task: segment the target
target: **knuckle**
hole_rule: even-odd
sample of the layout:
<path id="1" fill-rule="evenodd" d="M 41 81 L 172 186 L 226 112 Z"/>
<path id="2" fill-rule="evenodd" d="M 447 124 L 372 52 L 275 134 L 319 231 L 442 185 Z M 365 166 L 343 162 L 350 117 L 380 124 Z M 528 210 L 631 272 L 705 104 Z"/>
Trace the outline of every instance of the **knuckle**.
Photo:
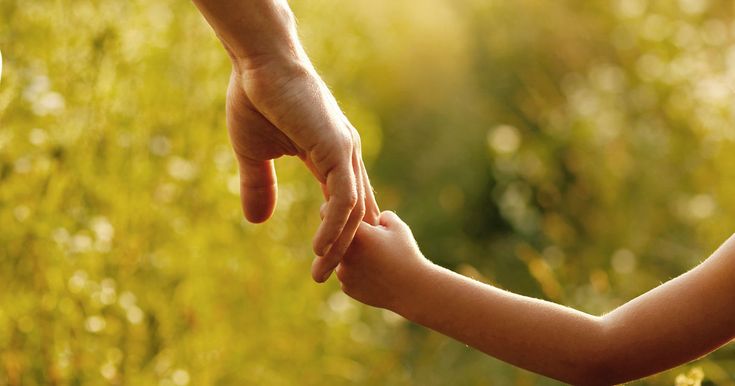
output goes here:
<path id="1" fill-rule="evenodd" d="M 344 150 L 348 151 L 349 154 L 351 154 L 351 151 L 355 143 L 354 138 L 354 136 L 349 133 L 345 133 L 342 135 L 340 135 L 338 142 L 341 148 Z"/>
<path id="2" fill-rule="evenodd" d="M 360 219 L 362 219 L 365 215 L 367 210 L 365 205 L 363 201 L 359 200 L 354 208 L 355 215 Z"/>
<path id="3" fill-rule="evenodd" d="M 356 130 L 352 130 L 353 144 L 355 147 L 359 148 L 361 145 L 361 137 L 358 131 Z"/>
<path id="4" fill-rule="evenodd" d="M 348 194 L 345 200 L 346 206 L 347 204 L 350 208 L 354 208 L 357 205 L 358 201 L 358 197 L 357 193 L 355 189 L 351 189 Z"/>
<path id="5" fill-rule="evenodd" d="M 322 167 L 331 168 L 335 163 L 335 154 L 334 149 L 330 146 L 328 141 L 326 141 L 317 143 L 309 152 L 309 157 L 314 164 L 318 167 Z M 323 172 L 328 173 L 329 169 Z"/>
<path id="6" fill-rule="evenodd" d="M 337 196 L 335 197 L 336 199 L 335 205 L 338 209 L 343 210 L 350 210 L 354 208 L 357 204 L 358 199 L 357 194 L 352 188 L 351 190 L 341 197 Z"/>

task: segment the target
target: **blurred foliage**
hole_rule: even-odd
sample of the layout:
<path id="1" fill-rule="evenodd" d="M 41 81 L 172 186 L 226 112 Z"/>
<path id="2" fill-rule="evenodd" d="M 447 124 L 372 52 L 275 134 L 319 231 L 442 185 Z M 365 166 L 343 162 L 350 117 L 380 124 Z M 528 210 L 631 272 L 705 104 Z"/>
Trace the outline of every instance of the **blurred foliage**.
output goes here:
<path id="1" fill-rule="evenodd" d="M 205 385 L 373 384 L 378 385 L 554 385 L 558 383 L 498 362 L 447 338 L 345 298 L 334 281 L 317 286 L 309 279 L 310 239 L 318 223 L 319 190 L 295 160 L 279 160 L 280 194 L 276 216 L 265 225 L 247 225 L 240 214 L 236 168 L 224 129 L 224 91 L 229 69 L 225 53 L 191 3 L 168 0 L 0 0 L 0 47 L 5 59 L 0 93 L 0 385 Z M 732 2 L 697 0 L 538 1 L 450 0 L 344 2 L 292 0 L 307 50 L 364 138 L 366 160 L 382 207 L 397 210 L 411 226 L 426 255 L 441 264 L 523 294 L 541 297 L 595 313 L 605 312 L 698 263 L 731 234 L 735 224 L 735 104 L 735 7 Z M 726 347 L 696 362 L 635 383 L 643 385 L 735 384 L 735 349 Z"/>

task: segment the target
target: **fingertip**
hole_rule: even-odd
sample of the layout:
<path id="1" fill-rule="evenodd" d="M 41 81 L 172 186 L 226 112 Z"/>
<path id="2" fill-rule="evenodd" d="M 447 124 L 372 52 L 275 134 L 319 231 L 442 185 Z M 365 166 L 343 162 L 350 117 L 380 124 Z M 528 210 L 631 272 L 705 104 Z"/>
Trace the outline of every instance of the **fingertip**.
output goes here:
<path id="1" fill-rule="evenodd" d="M 321 221 L 322 219 L 323 221 L 326 215 L 327 202 L 324 202 L 320 207 L 319 212 Z"/>
<path id="2" fill-rule="evenodd" d="M 396 224 L 402 223 L 401 219 L 394 211 L 387 210 L 380 213 L 379 224 L 386 227 L 390 227 Z"/>
<path id="3" fill-rule="evenodd" d="M 333 244 L 333 242 L 321 240 L 318 236 L 314 238 L 313 245 L 313 252 L 318 256 L 325 256 L 327 253 L 331 248 Z"/>
<path id="4" fill-rule="evenodd" d="M 276 175 L 272 160 L 264 161 L 254 161 L 238 158 L 239 163 L 240 183 L 240 193 L 243 211 L 245 218 L 252 223 L 261 223 L 269 219 L 275 210 L 278 192 Z"/>
<path id="5" fill-rule="evenodd" d="M 323 283 L 327 281 L 331 275 L 335 267 L 324 266 L 329 262 L 323 257 L 317 256 L 312 265 L 311 275 L 313 280 L 318 283 Z"/>
<path id="6" fill-rule="evenodd" d="M 248 222 L 255 224 L 263 223 L 272 217 L 273 211 L 266 212 L 261 210 L 253 212 L 248 212 L 246 209 L 244 212 L 244 216 Z"/>
<path id="7" fill-rule="evenodd" d="M 374 227 L 374 226 L 369 223 L 365 221 L 361 221 L 355 233 L 355 239 L 360 239 L 365 237 L 368 236 Z"/>
<path id="8" fill-rule="evenodd" d="M 242 192 L 242 204 L 243 214 L 248 221 L 255 224 L 262 223 L 269 219 L 273 215 L 276 205 L 276 188 L 274 186 L 269 189 L 263 189 L 259 191 L 252 189 Z"/>

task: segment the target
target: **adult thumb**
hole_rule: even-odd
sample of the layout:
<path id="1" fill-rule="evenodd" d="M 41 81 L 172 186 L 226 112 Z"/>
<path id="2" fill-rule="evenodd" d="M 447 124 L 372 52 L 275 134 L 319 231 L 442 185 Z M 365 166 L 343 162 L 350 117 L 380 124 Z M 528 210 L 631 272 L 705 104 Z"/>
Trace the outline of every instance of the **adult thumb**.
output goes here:
<path id="1" fill-rule="evenodd" d="M 265 221 L 271 217 L 276 206 L 277 194 L 277 180 L 273 160 L 258 161 L 239 159 L 240 185 L 240 190 L 243 212 L 248 221 L 255 223 L 260 223 Z"/>

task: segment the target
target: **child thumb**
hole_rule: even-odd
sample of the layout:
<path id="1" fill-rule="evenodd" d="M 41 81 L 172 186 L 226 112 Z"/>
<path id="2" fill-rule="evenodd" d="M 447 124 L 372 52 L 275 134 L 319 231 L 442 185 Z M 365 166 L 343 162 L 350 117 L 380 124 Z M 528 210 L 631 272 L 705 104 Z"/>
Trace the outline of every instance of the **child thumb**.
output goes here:
<path id="1" fill-rule="evenodd" d="M 394 228 L 398 226 L 405 226 L 405 224 L 395 212 L 391 211 L 383 211 L 380 215 L 379 220 L 379 224 L 387 228 Z"/>

